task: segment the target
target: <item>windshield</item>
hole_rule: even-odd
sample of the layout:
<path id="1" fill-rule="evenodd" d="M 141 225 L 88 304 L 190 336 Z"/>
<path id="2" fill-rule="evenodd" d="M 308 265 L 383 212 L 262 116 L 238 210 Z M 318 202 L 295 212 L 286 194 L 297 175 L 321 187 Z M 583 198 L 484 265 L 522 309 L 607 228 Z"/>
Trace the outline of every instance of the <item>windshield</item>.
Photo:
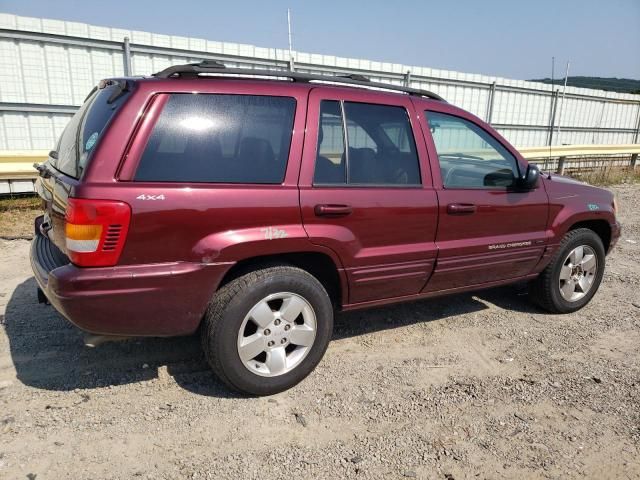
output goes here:
<path id="1" fill-rule="evenodd" d="M 74 178 L 80 178 L 91 158 L 91 154 L 97 145 L 105 130 L 110 120 L 128 97 L 128 92 L 122 89 L 122 85 L 113 83 L 91 93 L 85 102 L 68 123 L 57 145 L 57 158 L 51 159 L 51 165 L 63 173 Z"/>

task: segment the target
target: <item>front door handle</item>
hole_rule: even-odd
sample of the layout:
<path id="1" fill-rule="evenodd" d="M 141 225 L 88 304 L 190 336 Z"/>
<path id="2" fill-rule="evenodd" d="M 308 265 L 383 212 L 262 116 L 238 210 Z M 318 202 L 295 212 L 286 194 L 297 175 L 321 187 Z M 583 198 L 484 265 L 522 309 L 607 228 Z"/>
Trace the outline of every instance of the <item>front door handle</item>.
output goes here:
<path id="1" fill-rule="evenodd" d="M 345 205 L 326 204 L 324 205 L 315 205 L 314 211 L 316 216 L 329 216 L 333 217 L 344 216 L 351 214 L 353 210 L 351 206 Z"/>
<path id="2" fill-rule="evenodd" d="M 459 203 L 455 203 L 447 205 L 447 213 L 451 215 L 467 215 L 475 213 L 477 210 L 477 206 L 473 204 Z"/>

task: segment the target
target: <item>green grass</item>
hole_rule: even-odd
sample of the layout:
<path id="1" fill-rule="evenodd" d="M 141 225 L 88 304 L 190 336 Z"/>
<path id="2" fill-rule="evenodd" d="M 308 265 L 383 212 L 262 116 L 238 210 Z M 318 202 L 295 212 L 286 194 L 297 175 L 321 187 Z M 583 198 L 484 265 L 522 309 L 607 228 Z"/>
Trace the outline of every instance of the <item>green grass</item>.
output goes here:
<path id="1" fill-rule="evenodd" d="M 581 173 L 578 171 L 568 173 L 569 176 L 593 185 L 606 186 L 624 183 L 640 183 L 640 167 L 633 170 L 628 167 L 611 167 L 609 168 L 601 168 Z"/>
<path id="2" fill-rule="evenodd" d="M 41 200 L 39 196 L 23 196 L 19 197 L 7 198 L 0 199 L 0 212 L 14 210 L 30 209 L 41 208 Z"/>
<path id="3" fill-rule="evenodd" d="M 35 196 L 23 196 L 19 197 L 7 198 L 0 199 L 0 238 L 24 238 L 33 236 L 33 224 L 35 217 L 41 214 L 42 209 L 40 197 Z"/>

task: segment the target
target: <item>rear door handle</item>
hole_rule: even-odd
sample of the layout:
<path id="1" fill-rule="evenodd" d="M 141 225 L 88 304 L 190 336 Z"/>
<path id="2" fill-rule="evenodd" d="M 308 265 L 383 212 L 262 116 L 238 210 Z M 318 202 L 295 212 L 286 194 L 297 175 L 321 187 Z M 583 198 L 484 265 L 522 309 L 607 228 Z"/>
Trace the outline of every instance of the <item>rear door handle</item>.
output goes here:
<path id="1" fill-rule="evenodd" d="M 353 210 L 351 206 L 347 205 L 324 204 L 326 205 L 316 205 L 314 209 L 316 216 L 331 216 L 335 217 L 340 216 L 345 216 L 351 214 Z"/>
<path id="2" fill-rule="evenodd" d="M 477 210 L 477 206 L 473 204 L 454 203 L 447 205 L 447 213 L 451 215 L 467 215 L 475 213 Z"/>

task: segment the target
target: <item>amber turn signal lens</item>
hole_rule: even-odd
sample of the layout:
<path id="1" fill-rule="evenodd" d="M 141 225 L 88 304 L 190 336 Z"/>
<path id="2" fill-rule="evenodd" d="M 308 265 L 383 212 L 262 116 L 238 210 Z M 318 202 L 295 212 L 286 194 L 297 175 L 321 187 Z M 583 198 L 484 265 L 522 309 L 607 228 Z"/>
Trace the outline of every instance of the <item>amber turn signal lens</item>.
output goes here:
<path id="1" fill-rule="evenodd" d="M 99 240 L 101 236 L 102 230 L 102 225 L 78 225 L 74 224 L 66 223 L 65 228 L 66 237 L 69 239 L 78 240 Z"/>

